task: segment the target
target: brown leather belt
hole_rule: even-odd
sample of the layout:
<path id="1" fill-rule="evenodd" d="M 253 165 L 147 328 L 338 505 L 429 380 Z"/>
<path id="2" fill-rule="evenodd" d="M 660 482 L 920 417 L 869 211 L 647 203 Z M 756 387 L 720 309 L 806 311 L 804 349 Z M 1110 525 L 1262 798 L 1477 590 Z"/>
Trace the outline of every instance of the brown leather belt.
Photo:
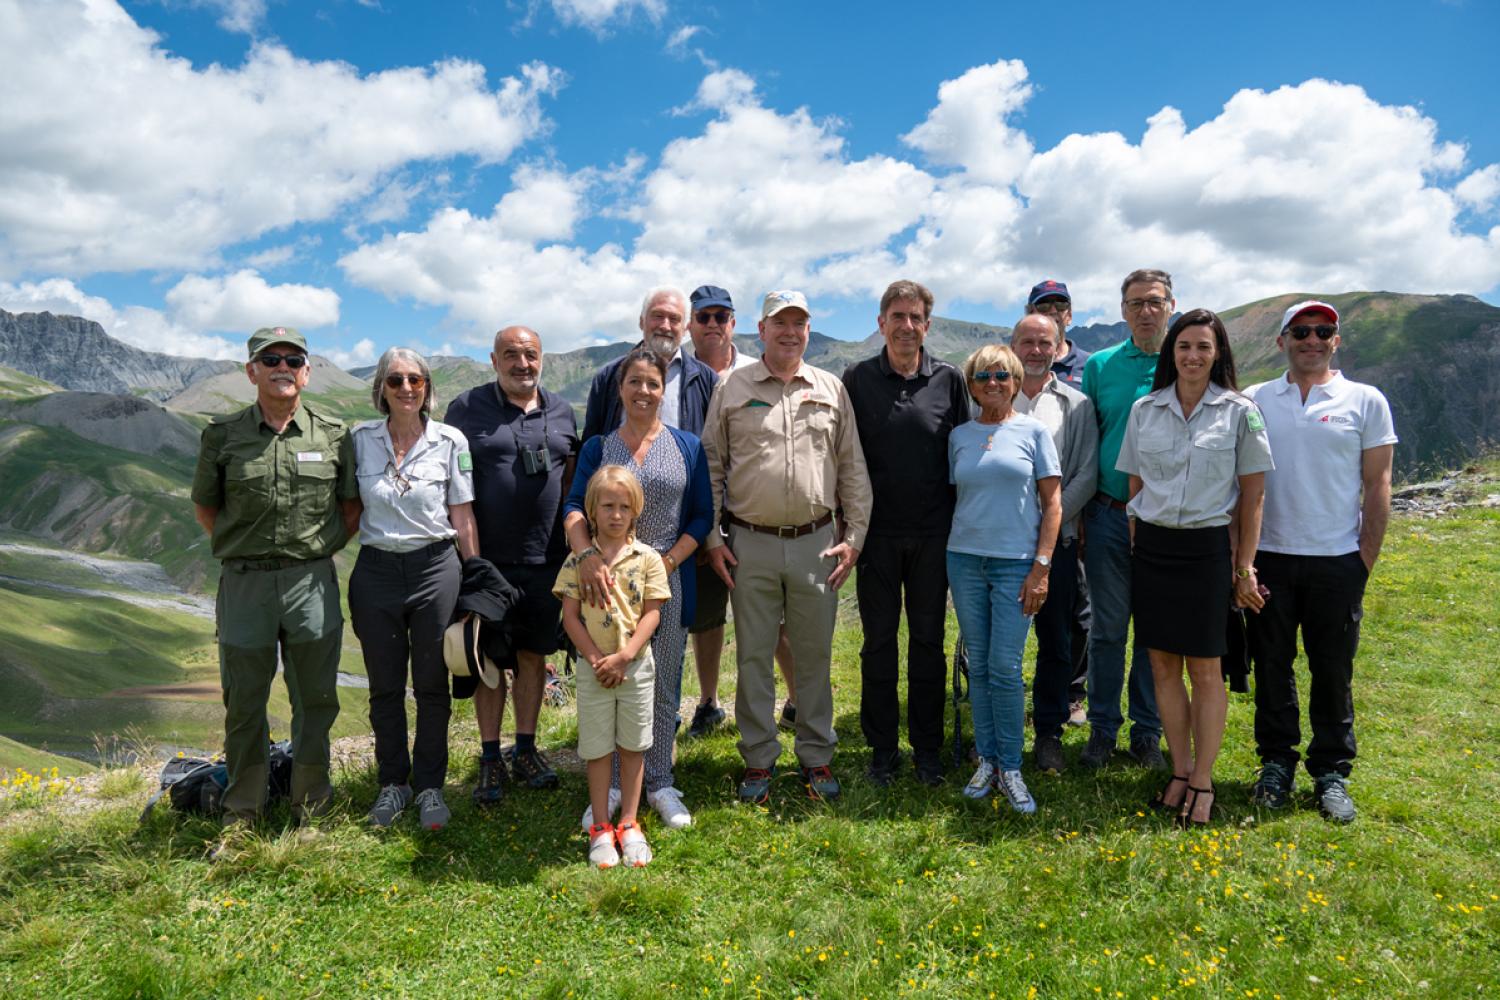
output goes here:
<path id="1" fill-rule="evenodd" d="M 1107 504 L 1112 508 L 1116 510 L 1123 511 L 1127 510 L 1128 504 L 1118 500 L 1107 494 L 1101 491 L 1096 494 L 1096 499 Z"/>
<path id="2" fill-rule="evenodd" d="M 768 526 L 751 523 L 726 512 L 721 519 L 726 523 L 743 527 L 759 533 L 774 535 L 780 538 L 795 538 L 807 535 L 831 523 L 834 515 L 830 512 L 820 518 L 802 525 L 790 526 Z"/>

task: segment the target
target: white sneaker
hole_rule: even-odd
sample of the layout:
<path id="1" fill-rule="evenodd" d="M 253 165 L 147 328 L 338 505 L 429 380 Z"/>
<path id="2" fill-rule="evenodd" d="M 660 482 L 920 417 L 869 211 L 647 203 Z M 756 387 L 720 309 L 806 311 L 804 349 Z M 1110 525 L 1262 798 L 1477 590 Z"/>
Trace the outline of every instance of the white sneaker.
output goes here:
<path id="1" fill-rule="evenodd" d="M 1035 802 L 1026 786 L 1019 770 L 1007 770 L 1000 774 L 999 786 L 1014 811 L 1025 814 L 1035 813 L 1037 807 Z"/>
<path id="2" fill-rule="evenodd" d="M 976 770 L 962 791 L 966 797 L 977 800 L 981 800 L 989 796 L 994 787 L 997 773 L 995 767 L 987 760 L 981 759 Z"/>
<path id="3" fill-rule="evenodd" d="M 691 825 L 692 817 L 682 799 L 682 793 L 674 787 L 668 786 L 647 795 L 648 802 L 658 813 L 665 827 L 669 829 L 680 829 Z"/>
<path id="4" fill-rule="evenodd" d="M 610 815 L 605 822 L 611 822 L 620 809 L 621 797 L 620 790 L 612 787 L 608 794 L 608 802 Z M 581 825 L 584 832 L 588 833 L 594 823 L 591 803 L 582 815 Z"/>

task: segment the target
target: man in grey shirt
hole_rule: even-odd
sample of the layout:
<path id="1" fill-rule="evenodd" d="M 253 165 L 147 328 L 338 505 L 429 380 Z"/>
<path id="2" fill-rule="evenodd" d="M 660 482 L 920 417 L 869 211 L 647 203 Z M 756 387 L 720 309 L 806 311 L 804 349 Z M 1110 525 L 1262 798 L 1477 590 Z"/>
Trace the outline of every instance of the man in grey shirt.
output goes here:
<path id="1" fill-rule="evenodd" d="M 1048 314 L 1033 311 L 1014 326 L 1010 345 L 1023 366 L 1024 378 L 1012 406 L 1019 412 L 1029 414 L 1049 428 L 1062 467 L 1061 486 L 1062 522 L 1049 573 L 1048 598 L 1034 618 L 1037 640 L 1037 660 L 1033 688 L 1034 753 L 1037 769 L 1057 773 L 1065 769 L 1061 733 L 1069 717 L 1069 688 L 1073 674 L 1071 627 L 1078 584 L 1078 517 L 1096 489 L 1098 432 L 1093 405 L 1087 397 L 1058 378 L 1052 371 L 1053 359 L 1062 340 L 1060 325 Z"/>

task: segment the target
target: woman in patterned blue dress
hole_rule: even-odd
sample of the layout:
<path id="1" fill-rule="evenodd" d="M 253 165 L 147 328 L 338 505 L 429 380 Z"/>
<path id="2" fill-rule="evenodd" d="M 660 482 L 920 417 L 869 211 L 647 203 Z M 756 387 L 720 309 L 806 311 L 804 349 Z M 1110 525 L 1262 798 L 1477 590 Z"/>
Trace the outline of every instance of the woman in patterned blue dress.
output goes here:
<path id="1" fill-rule="evenodd" d="M 692 819 L 674 782 L 673 755 L 678 724 L 682 672 L 688 625 L 693 621 L 696 586 L 693 554 L 712 524 L 712 503 L 706 460 L 698 437 L 663 424 L 659 415 L 667 377 L 667 363 L 650 348 L 637 347 L 617 369 L 624 421 L 618 429 L 589 439 L 582 445 L 569 496 L 564 506 L 564 523 L 571 551 L 585 555 L 591 544 L 582 504 L 588 480 L 599 466 L 613 464 L 629 467 L 642 484 L 646 502 L 636 529 L 636 537 L 659 552 L 668 571 L 672 597 L 661 609 L 661 622 L 650 644 L 656 667 L 653 743 L 645 755 L 645 790 L 647 799 L 669 829 L 690 825 Z M 604 600 L 608 570 L 597 555 L 587 554 L 578 568 L 585 599 Z M 610 793 L 611 814 L 618 806 L 618 775 Z M 591 806 L 582 819 L 585 830 L 594 822 Z"/>

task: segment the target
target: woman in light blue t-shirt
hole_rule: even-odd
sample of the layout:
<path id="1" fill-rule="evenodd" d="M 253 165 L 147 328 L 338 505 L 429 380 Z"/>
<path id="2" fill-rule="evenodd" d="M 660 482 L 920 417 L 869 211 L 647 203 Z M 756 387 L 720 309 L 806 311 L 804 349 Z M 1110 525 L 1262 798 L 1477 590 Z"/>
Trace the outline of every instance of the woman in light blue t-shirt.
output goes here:
<path id="1" fill-rule="evenodd" d="M 1031 618 L 1046 600 L 1050 562 L 1061 520 L 1060 465 L 1051 436 L 1043 424 L 1011 407 L 1024 373 L 1019 360 L 1008 347 L 989 344 L 973 353 L 963 365 L 970 393 L 982 411 L 977 419 L 954 428 L 948 440 L 950 480 L 956 487 L 957 501 L 947 547 L 947 572 L 958 621 L 969 655 L 969 687 L 979 765 L 963 792 L 968 798 L 983 799 L 998 787 L 1014 810 L 1030 814 L 1036 807 L 1020 773 L 1024 731 L 1024 687 L 1020 665 Z"/>

